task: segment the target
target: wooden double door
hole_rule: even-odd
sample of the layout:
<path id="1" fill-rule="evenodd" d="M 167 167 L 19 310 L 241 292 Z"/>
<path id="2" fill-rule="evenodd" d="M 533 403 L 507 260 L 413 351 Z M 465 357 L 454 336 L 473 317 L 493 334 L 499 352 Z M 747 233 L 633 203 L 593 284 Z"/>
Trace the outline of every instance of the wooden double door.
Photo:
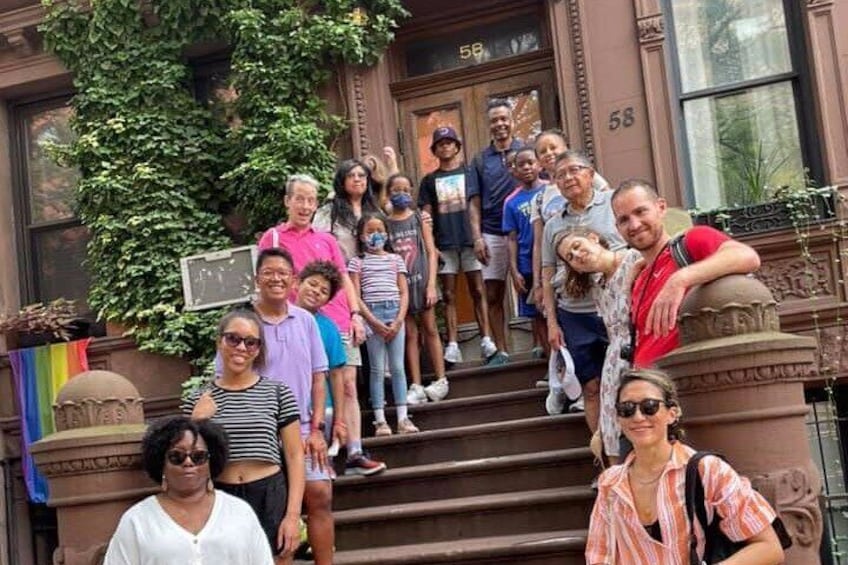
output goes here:
<path id="1" fill-rule="evenodd" d="M 505 72 L 501 78 L 479 77 L 470 76 L 459 84 L 432 93 L 433 87 L 422 85 L 422 94 L 408 93 L 398 101 L 403 138 L 401 147 L 404 169 L 419 179 L 439 166 L 430 149 L 433 131 L 438 127 L 452 126 L 463 139 L 462 150 L 466 164 L 491 141 L 486 108 L 491 99 L 502 98 L 509 100 L 513 108 L 514 134 L 520 140 L 530 142 L 542 130 L 556 126 L 556 105 L 553 68 L 543 68 L 538 70 L 512 73 Z M 457 293 L 459 323 L 474 322 L 473 306 L 463 277 L 459 277 Z"/>

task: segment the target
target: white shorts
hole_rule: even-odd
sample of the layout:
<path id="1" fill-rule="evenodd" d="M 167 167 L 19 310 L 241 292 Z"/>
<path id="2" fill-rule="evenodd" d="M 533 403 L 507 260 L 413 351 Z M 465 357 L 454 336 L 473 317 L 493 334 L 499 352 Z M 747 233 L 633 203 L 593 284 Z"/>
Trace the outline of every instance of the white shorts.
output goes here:
<path id="1" fill-rule="evenodd" d="M 502 281 L 506 280 L 509 268 L 509 254 L 507 240 L 507 236 L 489 234 L 485 233 L 482 235 L 488 249 L 489 255 L 489 264 L 482 267 L 482 274 L 483 280 L 498 280 Z"/>
<path id="2" fill-rule="evenodd" d="M 443 264 L 439 271 L 439 274 L 456 274 L 460 272 L 467 272 L 480 271 L 482 266 L 477 259 L 473 249 L 469 247 L 464 247 L 460 249 L 452 249 L 441 251 L 441 256 Z"/>

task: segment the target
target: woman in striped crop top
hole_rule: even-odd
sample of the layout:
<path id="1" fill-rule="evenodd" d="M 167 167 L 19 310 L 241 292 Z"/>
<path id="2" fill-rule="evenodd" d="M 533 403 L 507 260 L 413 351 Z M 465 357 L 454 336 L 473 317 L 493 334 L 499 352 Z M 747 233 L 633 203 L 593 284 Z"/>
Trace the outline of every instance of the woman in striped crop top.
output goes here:
<path id="1" fill-rule="evenodd" d="M 285 385 L 258 375 L 253 368 L 261 363 L 264 353 L 260 320 L 253 311 L 234 310 L 223 317 L 219 323 L 217 349 L 222 361 L 222 372 L 214 382 L 191 395 L 183 405 L 183 412 L 195 419 L 209 419 L 225 428 L 230 441 L 228 462 L 216 481 L 216 488 L 245 500 L 254 509 L 265 532 L 278 563 L 291 563 L 293 551 L 298 547 L 300 514 L 305 483 L 303 455 L 297 404 L 289 388 Z"/>

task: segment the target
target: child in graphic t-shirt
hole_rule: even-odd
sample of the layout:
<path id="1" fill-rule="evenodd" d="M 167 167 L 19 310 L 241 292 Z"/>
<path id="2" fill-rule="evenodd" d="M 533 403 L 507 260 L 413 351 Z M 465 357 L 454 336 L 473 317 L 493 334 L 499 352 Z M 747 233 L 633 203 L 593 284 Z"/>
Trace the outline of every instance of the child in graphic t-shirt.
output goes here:
<path id="1" fill-rule="evenodd" d="M 409 404 L 425 403 L 428 399 L 435 401 L 443 400 L 450 390 L 446 376 L 441 341 L 436 323 L 435 307 L 437 300 L 436 278 L 438 253 L 435 247 L 432 231 L 432 220 L 427 212 L 415 210 L 412 197 L 413 181 L 403 173 L 397 173 L 388 178 L 386 188 L 392 211 L 388 218 L 389 236 L 393 248 L 405 261 L 408 273 L 409 305 L 406 320 L 406 358 L 411 380 L 407 400 Z M 437 378 L 427 387 L 422 386 L 419 339 L 420 330 Z"/>
<path id="2" fill-rule="evenodd" d="M 520 182 L 519 188 L 505 200 L 502 229 L 508 236 L 508 242 L 511 278 L 518 296 L 519 315 L 531 318 L 532 322 L 534 341 L 533 355 L 538 358 L 547 357 L 547 337 L 546 326 L 538 309 L 527 300 L 531 298 L 533 283 L 532 255 L 534 239 L 533 228 L 530 222 L 531 208 L 534 200 L 543 189 L 544 185 L 539 179 L 540 167 L 533 148 L 528 146 L 520 149 L 516 152 L 513 167 L 514 175 Z"/>
<path id="3" fill-rule="evenodd" d="M 418 207 L 432 216 L 436 246 L 441 255 L 440 281 L 442 285 L 448 343 L 445 349 L 444 360 L 449 363 L 457 363 L 463 360 L 458 344 L 456 304 L 456 276 L 463 271 L 474 306 L 475 315 L 481 338 L 481 351 L 484 358 L 488 359 L 498 352 L 492 339 L 481 269 L 474 253 L 467 211 L 467 196 L 476 178 L 462 162 L 461 150 L 462 144 L 455 130 L 451 127 L 440 127 L 434 130 L 430 149 L 439 161 L 439 168 L 428 174 L 421 180 L 418 199 Z"/>

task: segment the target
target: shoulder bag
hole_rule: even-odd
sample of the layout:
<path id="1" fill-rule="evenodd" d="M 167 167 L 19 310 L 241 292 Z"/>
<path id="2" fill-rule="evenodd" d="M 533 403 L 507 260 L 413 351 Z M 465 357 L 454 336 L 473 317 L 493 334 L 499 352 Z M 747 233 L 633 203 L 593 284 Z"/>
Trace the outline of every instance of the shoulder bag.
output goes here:
<path id="1" fill-rule="evenodd" d="M 698 465 L 701 459 L 707 456 L 715 456 L 724 459 L 721 455 L 706 451 L 699 451 L 692 456 L 686 465 L 685 490 L 685 506 L 690 525 L 690 541 L 689 545 L 690 565 L 708 565 L 721 562 L 737 552 L 746 545 L 746 541 L 736 542 L 729 539 L 720 528 L 721 518 L 715 511 L 712 522 L 708 522 L 705 504 L 705 491 Z M 786 530 L 779 516 L 771 523 L 784 550 L 792 545 L 792 541 Z M 703 560 L 698 558 L 697 551 L 697 541 L 695 533 L 694 522 L 695 516 L 700 523 L 705 533 L 705 548 Z"/>

